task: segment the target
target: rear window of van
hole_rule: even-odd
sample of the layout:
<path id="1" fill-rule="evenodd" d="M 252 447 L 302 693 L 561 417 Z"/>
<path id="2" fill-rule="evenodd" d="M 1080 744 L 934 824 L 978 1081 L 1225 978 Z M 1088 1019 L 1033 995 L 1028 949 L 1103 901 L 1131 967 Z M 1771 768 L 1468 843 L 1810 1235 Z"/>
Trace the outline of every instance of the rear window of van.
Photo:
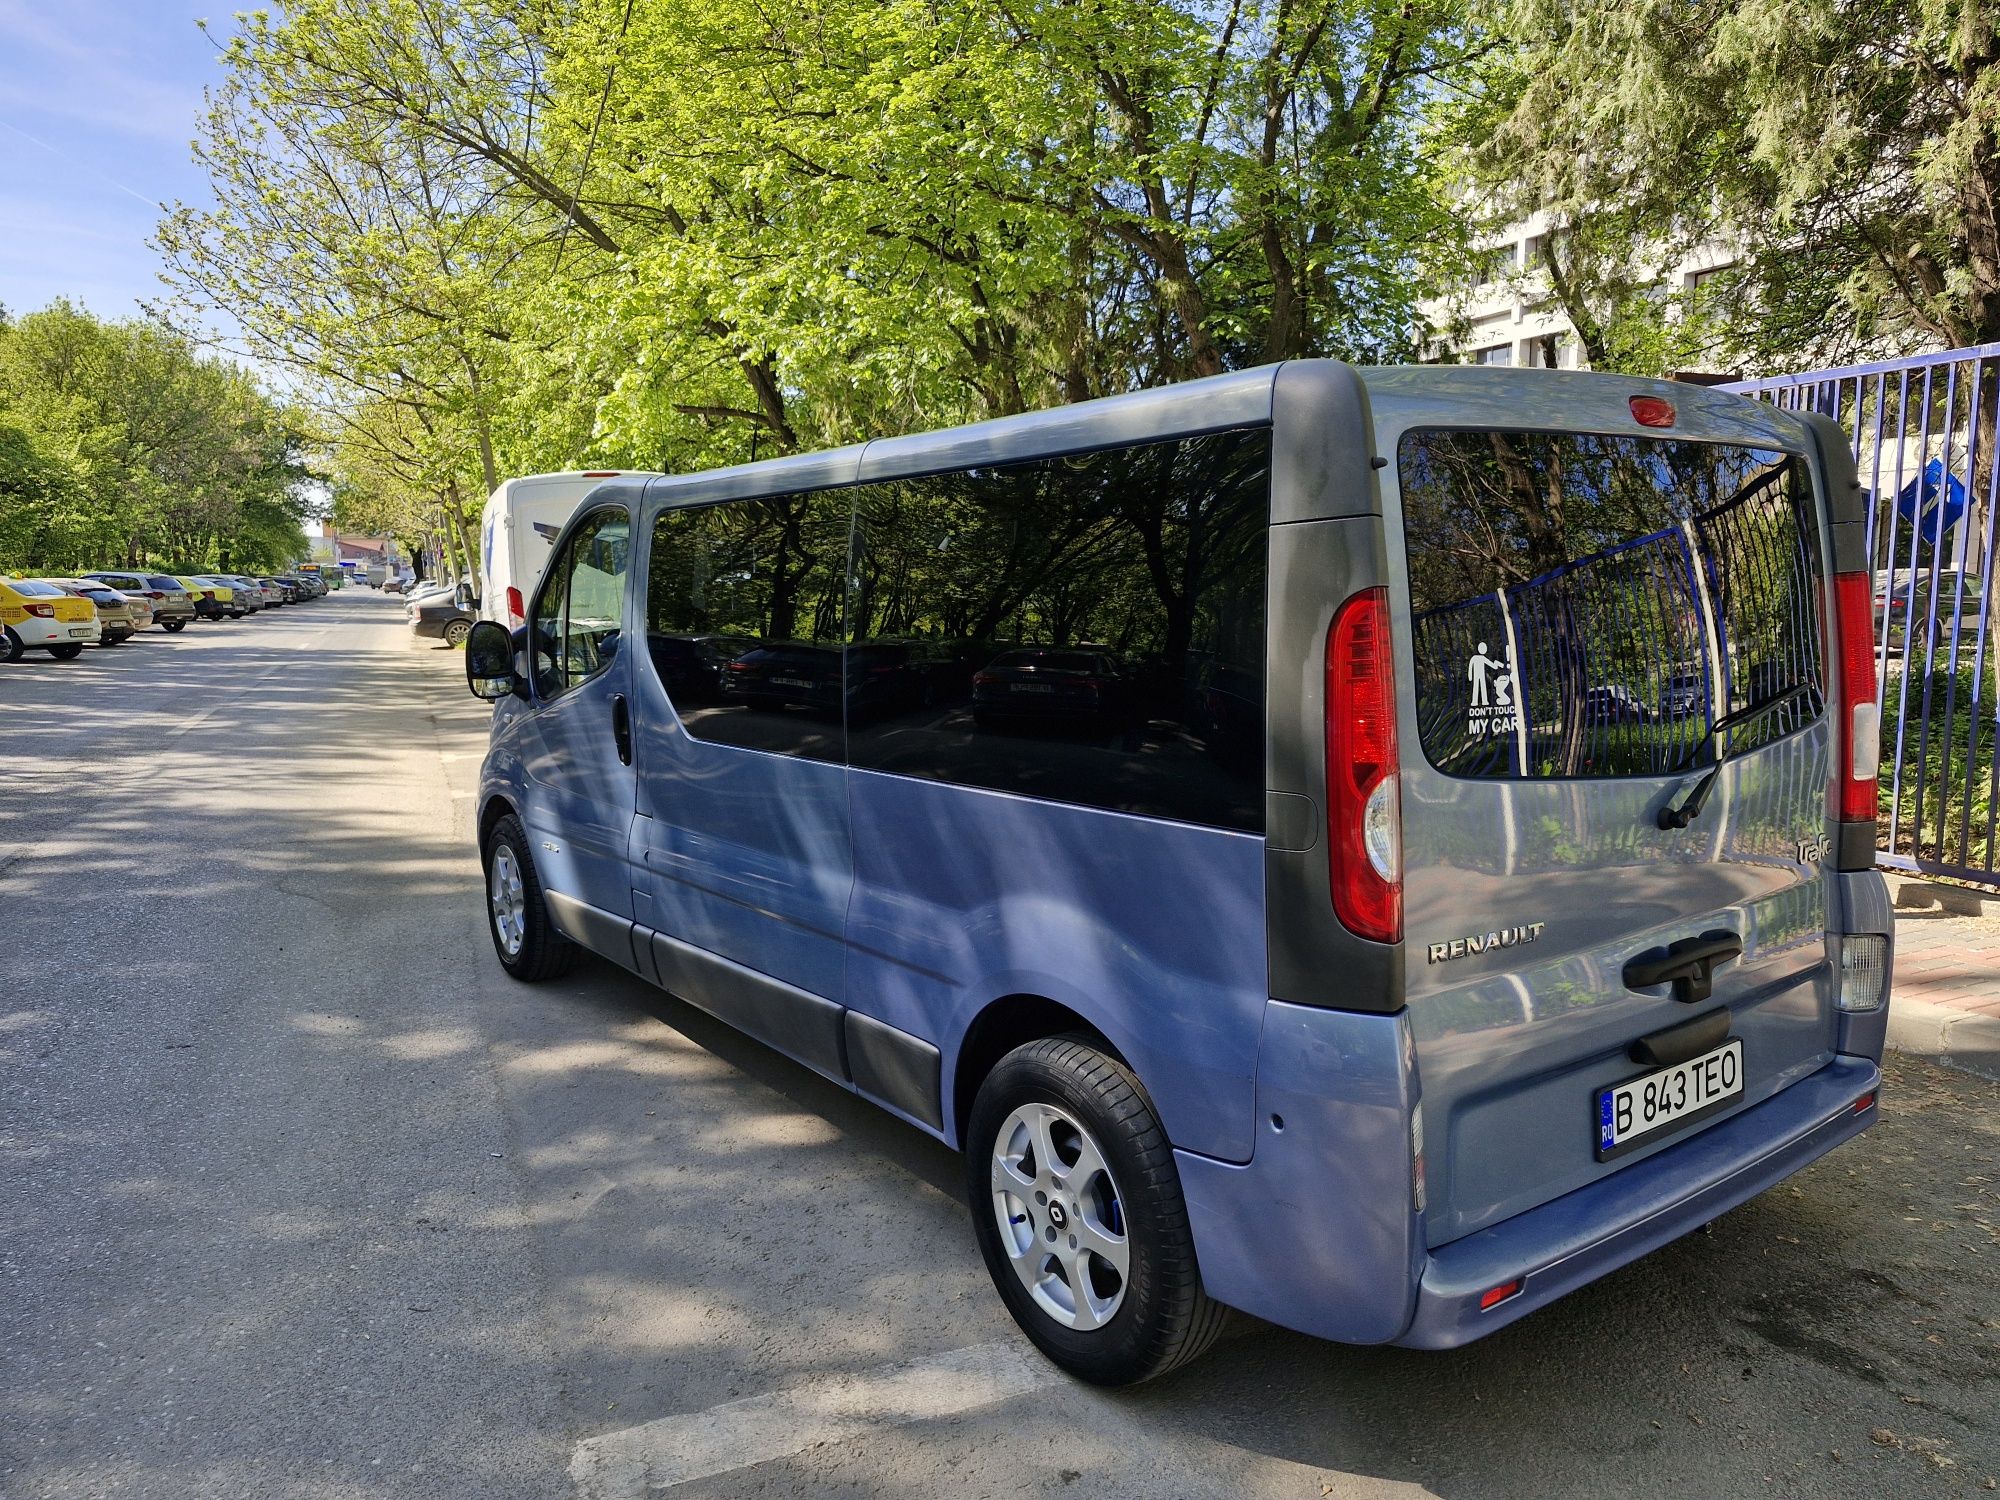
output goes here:
<path id="1" fill-rule="evenodd" d="M 1412 431 L 1399 441 L 1398 468 L 1411 598 L 1419 737 L 1429 762 L 1449 775 L 1477 778 L 1576 778 L 1678 773 L 1765 745 L 1814 721 L 1822 711 L 1820 550 L 1810 473 L 1797 455 L 1751 446 L 1585 433 L 1437 429 Z"/>

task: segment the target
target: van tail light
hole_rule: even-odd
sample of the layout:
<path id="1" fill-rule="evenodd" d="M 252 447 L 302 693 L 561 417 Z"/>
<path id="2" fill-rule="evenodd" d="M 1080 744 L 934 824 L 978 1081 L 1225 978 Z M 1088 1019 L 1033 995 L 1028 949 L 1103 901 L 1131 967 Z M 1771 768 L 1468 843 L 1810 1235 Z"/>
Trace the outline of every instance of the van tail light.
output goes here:
<path id="1" fill-rule="evenodd" d="M 1877 779 L 1880 751 L 1880 710 L 1877 704 L 1871 580 L 1866 572 L 1837 573 L 1834 580 L 1838 636 L 1837 697 L 1839 732 L 1836 808 L 1839 821 L 1875 823 L 1877 816 Z"/>
<path id="2" fill-rule="evenodd" d="M 526 623 L 524 599 L 520 589 L 511 586 L 506 589 L 505 598 L 510 626 L 517 628 Z"/>
<path id="3" fill-rule="evenodd" d="M 1517 1296 L 1524 1289 L 1524 1278 L 1515 1278 L 1489 1289 L 1482 1293 L 1479 1306 L 1482 1311 L 1488 1310 Z"/>
<path id="4" fill-rule="evenodd" d="M 56 609 L 52 604 L 30 603 L 24 606 L 29 614 L 38 618 L 47 619 L 55 619 Z"/>
<path id="5" fill-rule="evenodd" d="M 1399 766 L 1387 590 L 1378 587 L 1353 595 L 1338 609 L 1328 633 L 1325 664 L 1327 805 L 1330 885 L 1336 915 L 1351 932 L 1375 942 L 1394 943 L 1402 939 L 1402 883 Z"/>

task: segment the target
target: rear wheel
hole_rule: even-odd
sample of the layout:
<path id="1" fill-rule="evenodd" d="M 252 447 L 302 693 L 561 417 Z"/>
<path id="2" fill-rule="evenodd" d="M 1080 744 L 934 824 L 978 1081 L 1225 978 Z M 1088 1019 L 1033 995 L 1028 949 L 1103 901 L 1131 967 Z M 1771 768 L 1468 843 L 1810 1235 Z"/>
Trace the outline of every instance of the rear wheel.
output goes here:
<path id="1" fill-rule="evenodd" d="M 1022 1330 L 1054 1362 L 1083 1379 L 1106 1385 L 1128 1384 L 1161 1375 L 1207 1350 L 1225 1323 L 1228 1311 L 1204 1292 L 1171 1148 L 1137 1076 L 1084 1037 L 1056 1037 L 1029 1043 L 1004 1057 L 978 1090 L 967 1133 L 966 1160 L 976 1236 L 996 1287 Z"/>
<path id="2" fill-rule="evenodd" d="M 549 922 L 537 871 L 528 850 L 525 832 L 518 818 L 510 813 L 495 824 L 484 848 L 489 929 L 498 958 L 510 976 L 528 983 L 558 977 L 573 968 L 581 950 Z"/>
<path id="3" fill-rule="evenodd" d="M 57 660 L 72 660 L 81 654 L 83 647 L 82 643 L 71 642 L 59 644 L 49 645 L 46 649 L 51 657 Z"/>
<path id="4" fill-rule="evenodd" d="M 462 620 L 454 620 L 447 624 L 443 633 L 443 638 L 447 645 L 454 647 L 462 646 L 469 637 L 472 627 L 470 622 Z"/>
<path id="5" fill-rule="evenodd" d="M 0 627 L 0 663 L 10 663 L 19 662 L 25 651 L 25 646 L 18 634 L 8 627 Z"/>
<path id="6" fill-rule="evenodd" d="M 172 633 L 177 633 L 185 628 L 188 622 L 184 619 L 173 619 L 160 622 L 166 630 Z"/>

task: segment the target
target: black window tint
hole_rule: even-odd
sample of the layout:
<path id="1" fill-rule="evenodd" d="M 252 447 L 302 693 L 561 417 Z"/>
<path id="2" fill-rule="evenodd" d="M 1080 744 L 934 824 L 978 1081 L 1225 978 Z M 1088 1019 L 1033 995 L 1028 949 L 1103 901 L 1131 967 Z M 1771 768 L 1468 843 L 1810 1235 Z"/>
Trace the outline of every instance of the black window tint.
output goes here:
<path id="1" fill-rule="evenodd" d="M 666 510 L 655 522 L 648 580 L 648 652 L 683 724 L 697 738 L 753 749 L 836 762 L 842 757 L 841 640 L 849 522 L 849 494 L 828 492 Z"/>
<path id="2" fill-rule="evenodd" d="M 1261 830 L 1263 800 L 1264 626 L 1269 435 L 1253 430 L 867 486 L 859 492 L 848 694 L 850 764 L 864 768 L 1232 829 Z"/>
<path id="3" fill-rule="evenodd" d="M 1679 440 L 1606 435 L 1492 431 L 1422 431 L 1400 440 L 1399 471 L 1411 598 L 1419 736 L 1428 759 L 1443 772 L 1466 777 L 1585 777 L 1674 774 L 1767 744 L 1812 722 L 1822 711 L 1820 564 L 1813 492 L 1803 461 L 1781 451 Z"/>

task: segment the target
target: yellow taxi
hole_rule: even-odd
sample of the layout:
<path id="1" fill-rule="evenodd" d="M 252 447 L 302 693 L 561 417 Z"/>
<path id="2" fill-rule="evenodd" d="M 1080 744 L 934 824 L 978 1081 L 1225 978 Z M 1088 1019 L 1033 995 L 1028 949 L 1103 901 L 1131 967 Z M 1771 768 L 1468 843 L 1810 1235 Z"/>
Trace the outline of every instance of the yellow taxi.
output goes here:
<path id="1" fill-rule="evenodd" d="M 0 578 L 0 635 L 0 662 L 17 662 L 28 649 L 46 649 L 53 659 L 68 660 L 78 656 L 85 645 L 99 644 L 101 637 L 100 619 L 93 603 L 46 582 L 21 578 Z"/>
<path id="2" fill-rule="evenodd" d="M 189 576 L 173 575 L 175 579 L 188 593 L 195 605 L 197 619 L 220 619 L 234 615 L 240 618 L 241 611 L 237 610 L 233 602 L 233 590 L 218 580 Z"/>

